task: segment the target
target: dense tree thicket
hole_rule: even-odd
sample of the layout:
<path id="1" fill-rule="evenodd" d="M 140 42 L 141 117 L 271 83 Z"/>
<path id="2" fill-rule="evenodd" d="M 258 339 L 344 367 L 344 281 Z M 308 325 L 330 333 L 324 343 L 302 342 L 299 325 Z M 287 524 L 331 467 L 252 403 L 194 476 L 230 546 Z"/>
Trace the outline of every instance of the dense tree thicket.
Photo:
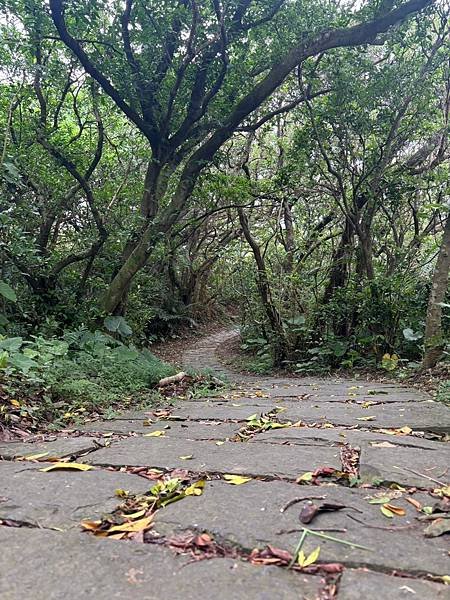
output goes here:
<path id="1" fill-rule="evenodd" d="M 246 346 L 259 354 L 261 363 L 288 365 L 298 371 L 377 365 L 394 370 L 402 361 L 430 368 L 445 354 L 449 311 L 447 295 L 450 262 L 449 175 L 450 51 L 450 8 L 446 0 L 368 1 L 364 3 L 284 0 L 88 0 L 1 0 L 0 137 L 0 279 L 3 368 L 11 365 L 11 340 L 33 336 L 48 338 L 105 326 L 118 340 L 133 335 L 136 344 L 175 332 L 179 325 L 213 317 L 228 307 L 239 310 Z"/>

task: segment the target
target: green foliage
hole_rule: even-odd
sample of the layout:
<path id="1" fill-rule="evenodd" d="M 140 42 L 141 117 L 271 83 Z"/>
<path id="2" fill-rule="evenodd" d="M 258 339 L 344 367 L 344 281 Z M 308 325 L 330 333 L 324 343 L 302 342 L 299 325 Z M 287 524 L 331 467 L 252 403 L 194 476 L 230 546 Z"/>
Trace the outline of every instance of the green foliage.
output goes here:
<path id="1" fill-rule="evenodd" d="M 155 394 L 152 390 L 160 379 L 174 373 L 173 367 L 162 362 L 147 350 L 138 351 L 134 346 L 128 346 L 98 331 L 92 333 L 84 329 L 66 333 L 63 339 L 53 339 L 35 338 L 31 341 L 25 341 L 21 338 L 3 338 L 0 342 L 0 377 L 8 393 L 0 411 L 0 419 L 9 422 L 8 402 L 18 397 L 22 416 L 28 416 L 34 424 L 49 422 L 53 426 L 62 425 L 92 413 L 98 414 L 115 407 L 125 406 L 131 402 L 138 403 L 147 399 L 151 401 Z"/>

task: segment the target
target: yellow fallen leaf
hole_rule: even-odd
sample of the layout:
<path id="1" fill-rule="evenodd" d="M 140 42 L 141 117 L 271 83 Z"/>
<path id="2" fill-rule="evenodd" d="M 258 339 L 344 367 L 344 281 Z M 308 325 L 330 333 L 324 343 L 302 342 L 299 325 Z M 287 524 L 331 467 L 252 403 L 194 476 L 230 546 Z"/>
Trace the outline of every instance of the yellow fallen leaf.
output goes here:
<path id="1" fill-rule="evenodd" d="M 434 493 L 439 496 L 444 496 L 448 498 L 450 498 L 450 484 L 449 486 L 445 486 L 441 488 L 437 488 L 433 490 L 433 494 Z"/>
<path id="2" fill-rule="evenodd" d="M 81 527 L 86 530 L 91 531 L 97 531 L 98 528 L 102 521 L 100 520 L 86 520 L 81 522 Z"/>
<path id="3" fill-rule="evenodd" d="M 446 575 L 445 575 L 441 577 L 442 580 L 445 585 L 450 585 L 450 576 Z"/>
<path id="4" fill-rule="evenodd" d="M 333 424 L 329 423 L 324 423 L 321 427 L 326 429 L 329 428 L 334 428 L 335 426 Z"/>
<path id="5" fill-rule="evenodd" d="M 376 416 L 371 415 L 373 416 L 368 416 L 356 418 L 356 420 L 363 421 L 372 421 L 376 419 Z"/>
<path id="6" fill-rule="evenodd" d="M 312 551 L 308 557 L 307 558 L 303 550 L 300 551 L 298 557 L 298 563 L 302 568 L 305 567 L 309 566 L 316 562 L 320 554 L 320 546 L 319 546 L 314 550 Z"/>
<path id="7" fill-rule="evenodd" d="M 371 401 L 367 401 L 361 404 L 362 409 L 363 408 L 369 408 L 371 406 L 376 404 L 376 402 Z"/>
<path id="8" fill-rule="evenodd" d="M 123 523 L 124 524 L 112 526 L 108 531 L 108 534 L 115 532 L 138 532 L 147 529 L 153 520 L 153 515 L 136 521 Z"/>
<path id="9" fill-rule="evenodd" d="M 122 539 L 126 536 L 126 532 L 121 532 L 123 533 L 116 533 L 107 537 L 110 539 Z"/>
<path id="10" fill-rule="evenodd" d="M 29 461 L 38 460 L 41 458 L 48 456 L 49 453 L 47 452 L 43 452 L 45 453 L 41 453 L 17 457 L 16 460 L 21 461 L 19 460 Z"/>
<path id="11" fill-rule="evenodd" d="M 193 457 L 192 453 L 191 455 L 179 456 L 180 459 L 185 460 L 191 460 Z"/>
<path id="12" fill-rule="evenodd" d="M 313 476 L 313 473 L 311 472 L 306 472 L 297 478 L 296 481 L 298 483 L 308 482 L 312 480 Z"/>
<path id="13" fill-rule="evenodd" d="M 18 408 L 21 406 L 20 402 L 14 399 L 11 399 L 10 401 L 11 405 L 12 405 Z"/>
<path id="14" fill-rule="evenodd" d="M 125 515 L 127 519 L 133 519 L 131 520 L 137 519 L 145 515 L 147 508 L 146 508 L 136 512 L 127 514 Z"/>
<path id="15" fill-rule="evenodd" d="M 156 430 L 152 432 L 147 434 L 144 434 L 144 437 L 158 437 L 165 436 L 165 431 L 160 430 Z"/>
<path id="16" fill-rule="evenodd" d="M 79 463 L 61 462 L 57 462 L 50 466 L 40 469 L 40 471 L 45 472 L 56 470 L 72 470 L 85 471 L 92 470 L 94 467 L 90 465 Z"/>
<path id="17" fill-rule="evenodd" d="M 397 431 L 406 435 L 411 434 L 413 430 L 408 426 L 404 426 L 400 428 Z"/>
<path id="18" fill-rule="evenodd" d="M 184 490 L 184 495 L 188 496 L 192 495 L 197 496 L 201 495 L 205 486 L 205 482 L 204 480 L 200 480 L 200 481 L 195 482 L 189 486 Z"/>
<path id="19" fill-rule="evenodd" d="M 237 475 L 227 474 L 226 473 L 223 477 L 226 482 L 235 485 L 240 485 L 249 482 L 252 478 L 245 477 Z"/>
<path id="20" fill-rule="evenodd" d="M 114 493 L 116 497 L 127 497 L 129 493 L 130 492 L 125 490 L 118 488 L 120 489 L 116 489 Z"/>

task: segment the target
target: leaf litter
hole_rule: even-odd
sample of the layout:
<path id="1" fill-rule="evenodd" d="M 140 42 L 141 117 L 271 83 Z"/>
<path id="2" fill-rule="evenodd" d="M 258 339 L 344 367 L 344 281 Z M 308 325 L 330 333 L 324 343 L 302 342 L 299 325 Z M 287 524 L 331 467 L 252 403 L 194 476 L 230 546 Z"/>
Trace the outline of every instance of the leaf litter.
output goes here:
<path id="1" fill-rule="evenodd" d="M 198 496 L 202 494 L 205 486 L 205 480 L 201 479 L 192 482 L 189 478 L 173 477 L 167 476 L 156 481 L 149 491 L 143 494 L 130 494 L 124 490 L 116 490 L 116 495 L 124 500 L 111 514 L 105 515 L 99 520 L 85 520 L 80 523 L 82 528 L 98 537 L 106 537 L 116 539 L 132 539 L 136 541 L 145 542 L 149 541 L 147 535 L 153 525 L 154 514 L 160 509 L 170 504 L 189 496 Z"/>

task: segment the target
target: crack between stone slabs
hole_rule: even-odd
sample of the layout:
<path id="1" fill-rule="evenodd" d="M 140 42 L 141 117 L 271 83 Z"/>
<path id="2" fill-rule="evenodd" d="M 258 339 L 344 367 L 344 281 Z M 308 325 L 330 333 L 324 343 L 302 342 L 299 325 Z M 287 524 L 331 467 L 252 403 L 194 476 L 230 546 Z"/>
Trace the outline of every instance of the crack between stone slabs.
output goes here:
<path id="1" fill-rule="evenodd" d="M 23 520 L 12 519 L 6 518 L 0 518 L 0 527 L 6 527 L 14 529 L 15 528 L 36 529 L 50 531 L 54 531 L 58 533 L 64 533 L 68 530 L 64 530 L 61 528 L 45 526 Z"/>
<path id="2" fill-rule="evenodd" d="M 319 447 L 327 447 L 331 448 L 338 447 L 344 443 L 339 441 L 321 444 L 314 444 L 303 442 L 291 441 L 290 439 L 282 440 L 262 440 L 256 439 L 258 434 L 255 434 L 252 443 L 270 444 L 277 445 L 292 445 L 296 446 Z M 441 449 L 429 448 L 425 448 L 421 446 L 417 446 L 412 444 L 396 444 L 397 447 L 404 448 L 412 448 L 421 450 L 425 450 L 433 452 L 438 451 Z M 316 441 L 323 441 L 319 438 L 311 438 L 312 440 Z"/>
<path id="3" fill-rule="evenodd" d="M 353 569 L 364 568 L 374 573 L 378 573 L 400 578 L 429 581 L 434 581 L 439 580 L 443 586 L 441 578 L 443 574 L 437 573 L 432 573 L 418 569 L 406 571 L 405 570 L 385 567 L 364 561 L 346 560 L 339 560 L 339 563 L 345 568 Z M 203 528 L 198 525 L 190 527 L 183 525 L 176 521 L 164 521 L 169 526 L 177 527 L 181 524 L 180 528 L 175 530 L 174 535 L 178 535 L 191 532 L 198 535 L 202 533 L 209 533 L 213 534 L 213 539 L 218 541 L 225 546 L 236 550 L 244 560 L 255 547 L 248 547 L 239 542 L 232 541 L 214 531 L 214 529 L 207 528 Z M 158 534 L 156 525 L 155 533 L 161 536 L 156 543 L 170 546 L 170 536 L 166 535 Z M 257 540 L 265 546 L 269 545 L 278 547 L 277 543 L 273 544 L 264 540 Z M 329 561 L 323 565 L 331 564 L 337 561 Z M 275 565 L 281 568 L 287 568 L 282 565 Z M 302 572 L 308 574 L 306 570 Z M 297 571 L 299 574 L 303 571 Z M 324 573 L 317 573 L 323 575 Z"/>
<path id="4" fill-rule="evenodd" d="M 247 418 L 239 419 L 231 419 L 210 418 L 206 417 L 200 418 L 194 418 L 186 417 L 182 422 L 202 423 L 203 422 L 217 422 L 217 424 L 242 423 L 247 422 Z M 359 424 L 349 425 L 337 423 L 332 423 L 335 428 L 339 428 L 345 430 L 352 430 L 373 432 L 373 431 L 381 428 L 377 423 L 372 426 L 365 425 L 361 427 Z M 450 427 L 438 428 L 438 429 L 434 428 L 423 429 L 424 433 L 432 433 L 439 436 L 445 435 L 446 433 L 450 432 Z M 316 426 L 317 421 L 312 421 L 310 422 L 301 420 L 303 424 L 302 427 L 313 429 L 321 429 L 321 427 Z M 131 419 L 118 417 L 118 418 L 111 421 L 140 421 L 145 419 Z M 161 421 L 165 422 L 164 418 L 153 422 L 153 425 Z M 433 440 L 434 441 L 443 442 L 441 439 Z M 406 435 L 409 437 L 415 437 L 408 434 Z"/>
<path id="5" fill-rule="evenodd" d="M 85 456 L 89 455 L 97 451 L 106 449 L 111 446 L 104 446 L 100 445 L 98 446 L 92 446 L 92 447 L 67 454 L 63 454 L 58 458 L 65 459 L 70 459 L 68 462 L 73 459 L 81 458 Z M 9 457 L 4 455 L 0 455 L 0 461 L 13 462 L 20 462 L 33 464 L 38 463 L 53 462 L 51 461 L 45 461 L 45 457 L 41 457 L 44 459 L 41 461 L 30 461 L 24 460 L 23 456 Z M 26 470 L 31 470 L 29 469 L 23 469 Z"/>
<path id="6" fill-rule="evenodd" d="M 300 487 L 296 480 L 297 478 L 272 474 L 260 474 L 241 472 L 232 475 L 247 477 L 260 482 L 268 483 L 281 481 L 285 483 L 289 483 L 305 489 L 320 489 L 324 487 L 328 488 L 330 482 L 326 481 L 311 485 L 304 483 Z M 102 469 L 127 473 L 149 479 L 139 473 L 129 473 L 126 468 L 134 468 L 161 471 L 162 475 L 170 474 L 175 469 L 159 466 L 127 465 L 113 465 L 106 463 L 92 463 L 92 466 Z M 371 486 L 367 484 L 363 484 L 363 486 L 348 486 L 339 481 L 331 482 L 339 488 L 352 489 L 377 490 L 392 489 L 392 485 L 401 485 L 393 480 L 383 480 L 380 484 Z M 224 481 L 224 475 L 231 474 L 224 471 L 193 471 L 186 469 L 189 478 L 206 478 L 211 481 L 218 480 Z M 433 488 L 429 487 L 412 486 L 418 491 L 426 493 Z M 120 470 L 125 469 L 125 472 Z"/>

